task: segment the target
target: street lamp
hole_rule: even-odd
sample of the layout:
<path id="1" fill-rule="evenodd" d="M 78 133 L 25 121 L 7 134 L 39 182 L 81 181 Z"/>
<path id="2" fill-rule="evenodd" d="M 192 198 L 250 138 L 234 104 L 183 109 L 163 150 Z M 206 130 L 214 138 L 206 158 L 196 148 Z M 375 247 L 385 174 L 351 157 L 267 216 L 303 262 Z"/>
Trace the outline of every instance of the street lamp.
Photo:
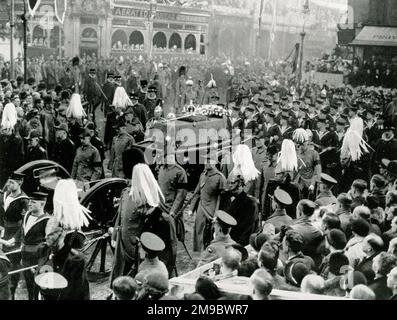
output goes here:
<path id="1" fill-rule="evenodd" d="M 148 41 L 149 47 L 148 46 L 149 49 L 148 54 L 150 61 L 152 57 L 153 38 L 152 40 L 153 34 L 153 22 L 157 12 L 157 2 L 156 0 L 152 0 L 150 1 L 148 17 L 149 33 L 149 43 Z"/>
<path id="2" fill-rule="evenodd" d="M 300 34 L 301 38 L 300 53 L 299 67 L 298 82 L 299 86 L 301 84 L 303 72 L 303 58 L 304 40 L 306 35 L 305 28 L 306 23 L 310 12 L 309 6 L 309 2 L 310 1 L 306 0 L 303 6 L 303 10 L 302 12 L 304 16 L 304 20 L 303 24 L 302 31 Z"/>

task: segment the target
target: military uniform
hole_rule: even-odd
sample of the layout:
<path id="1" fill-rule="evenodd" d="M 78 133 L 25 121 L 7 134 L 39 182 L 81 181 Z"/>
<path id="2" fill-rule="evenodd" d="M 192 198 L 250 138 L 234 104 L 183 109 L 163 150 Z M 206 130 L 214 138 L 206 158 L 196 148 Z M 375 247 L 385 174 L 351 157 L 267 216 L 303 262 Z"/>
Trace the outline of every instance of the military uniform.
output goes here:
<path id="1" fill-rule="evenodd" d="M 199 182 L 196 188 L 194 197 L 192 200 L 190 210 L 194 210 L 197 204 L 198 205 L 196 215 L 194 230 L 194 242 L 193 246 L 195 252 L 201 252 L 205 246 L 210 242 L 211 233 L 209 229 L 211 229 L 209 225 L 214 213 L 219 205 L 219 197 L 222 191 L 226 189 L 226 178 L 216 168 L 212 168 L 204 171 L 200 177 Z"/>
<path id="2" fill-rule="evenodd" d="M 39 217 L 33 217 L 31 212 L 29 212 L 25 215 L 22 227 L 23 229 L 23 239 L 21 251 L 22 263 L 22 267 L 30 267 L 38 264 L 38 253 L 39 245 L 45 242 L 46 231 L 46 226 L 50 216 L 45 214 Z M 37 300 L 38 296 L 37 297 L 38 292 L 35 286 L 33 272 L 29 270 L 24 272 L 24 276 L 26 284 L 28 290 L 29 300 Z"/>
<path id="3" fill-rule="evenodd" d="M 215 235 L 215 237 L 208 246 L 202 253 L 198 267 L 209 263 L 221 257 L 225 251 L 225 249 L 229 246 L 236 244 L 229 234 L 220 233 Z M 233 217 L 227 213 L 223 211 L 218 211 L 215 213 L 216 219 L 216 223 L 217 223 L 223 226 L 229 227 L 234 227 L 237 225 L 237 221 Z"/>
<path id="4" fill-rule="evenodd" d="M 329 187 L 329 190 L 325 190 L 320 193 L 317 197 L 316 201 L 315 201 L 320 207 L 327 206 L 331 205 L 334 206 L 337 204 L 337 200 L 335 196 L 333 194 L 331 190 L 331 188 L 337 184 L 339 182 L 327 174 L 323 173 L 321 175 L 321 183 Z"/>
<path id="5" fill-rule="evenodd" d="M 134 138 L 130 135 L 126 133 L 121 133 L 113 139 L 109 162 L 108 169 L 112 171 L 112 177 L 125 178 L 123 170 L 122 155 L 124 151 L 131 148 L 135 143 Z"/>
<path id="6" fill-rule="evenodd" d="M 1 225 L 4 226 L 5 231 L 4 236 L 4 240 L 15 239 L 15 244 L 11 247 L 5 247 L 4 250 L 6 252 L 11 252 L 16 250 L 20 248 L 22 240 L 22 222 L 24 216 L 28 210 L 28 206 L 29 200 L 28 196 L 23 192 L 15 198 L 11 198 L 9 193 L 6 193 L 3 195 L 2 204 L 0 208 Z M 20 266 L 21 254 L 14 254 L 9 257 L 11 264 L 13 270 L 18 269 Z M 11 293 L 13 297 L 19 280 L 19 274 L 11 275 Z"/>
<path id="7" fill-rule="evenodd" d="M 177 164 L 171 165 L 161 165 L 158 175 L 158 182 L 165 199 L 164 205 L 169 212 L 178 213 L 181 208 L 183 204 L 184 199 L 176 199 L 177 194 L 179 189 L 185 189 L 188 181 L 186 172 L 181 166 Z"/>
<path id="8" fill-rule="evenodd" d="M 136 277 L 138 279 L 144 279 L 149 274 L 156 272 L 163 274 L 166 278 L 170 277 L 168 271 L 164 263 L 158 258 L 157 254 L 165 249 L 165 244 L 161 238 L 155 234 L 150 232 L 145 232 L 141 234 L 140 240 L 143 248 L 147 253 L 143 262 L 139 265 L 138 270 Z"/>
<path id="9" fill-rule="evenodd" d="M 99 152 L 95 147 L 90 144 L 88 145 L 79 147 L 77 150 L 73 165 L 72 171 L 71 175 L 73 179 L 84 182 L 88 182 L 98 180 L 101 178 L 102 170 L 102 164 Z"/>
<path id="10" fill-rule="evenodd" d="M 116 244 L 111 275 L 111 284 L 117 278 L 128 274 L 131 270 L 139 261 L 138 242 L 137 238 L 142 234 L 147 211 L 147 207 L 142 207 L 138 208 L 132 201 L 130 194 L 130 186 L 129 188 L 124 189 L 120 198 L 120 203 L 112 237 Z"/>

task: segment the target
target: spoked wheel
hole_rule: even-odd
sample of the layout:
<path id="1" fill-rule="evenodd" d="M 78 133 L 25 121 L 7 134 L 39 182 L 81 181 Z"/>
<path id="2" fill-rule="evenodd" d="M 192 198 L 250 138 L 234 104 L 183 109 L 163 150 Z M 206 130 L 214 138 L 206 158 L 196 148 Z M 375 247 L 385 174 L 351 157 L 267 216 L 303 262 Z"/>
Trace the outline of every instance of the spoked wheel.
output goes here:
<path id="1" fill-rule="evenodd" d="M 90 256 L 87 266 L 87 270 L 91 279 L 99 277 L 104 277 L 109 275 L 110 271 L 106 269 L 106 259 L 108 246 L 110 247 L 112 252 L 115 252 L 111 245 L 111 236 L 109 233 L 109 228 L 113 227 L 116 220 L 119 201 L 121 193 L 127 186 L 127 181 L 123 179 L 112 178 L 110 179 L 106 179 L 94 185 L 82 198 L 80 203 L 91 211 L 91 215 L 92 219 L 89 227 L 83 230 L 88 239 L 82 251 L 86 254 Z M 100 253 L 100 259 L 99 270 L 96 272 L 91 272 L 95 262 Z M 93 251 L 90 250 L 94 247 Z"/>

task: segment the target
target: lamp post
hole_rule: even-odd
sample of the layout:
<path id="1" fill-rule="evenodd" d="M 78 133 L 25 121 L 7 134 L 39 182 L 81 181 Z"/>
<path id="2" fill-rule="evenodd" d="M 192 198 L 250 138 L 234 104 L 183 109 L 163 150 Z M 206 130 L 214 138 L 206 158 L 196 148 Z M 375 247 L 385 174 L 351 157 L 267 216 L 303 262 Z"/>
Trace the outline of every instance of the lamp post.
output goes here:
<path id="1" fill-rule="evenodd" d="M 306 20 L 310 11 L 309 6 L 309 2 L 310 1 L 306 0 L 304 5 L 303 8 L 304 21 L 303 24 L 302 31 L 300 34 L 301 38 L 300 51 L 299 68 L 298 79 L 298 85 L 300 85 L 302 81 L 303 69 L 303 58 L 304 44 L 304 40 L 306 35 L 305 28 Z"/>
<path id="2" fill-rule="evenodd" d="M 14 77 L 14 38 L 15 18 L 15 0 L 11 0 L 11 12 L 10 31 L 10 78 L 13 79 Z"/>
<path id="3" fill-rule="evenodd" d="M 23 23 L 23 43 L 24 55 L 23 53 L 24 59 L 24 83 L 28 82 L 27 81 L 27 50 L 28 46 L 27 41 L 27 16 L 26 3 L 25 1 L 23 2 L 24 6 L 24 12 L 22 16 L 21 16 Z"/>
<path id="4" fill-rule="evenodd" d="M 150 3 L 148 17 L 148 24 L 149 30 L 148 35 L 149 33 L 148 46 L 148 55 L 150 61 L 152 59 L 153 43 L 153 22 L 157 12 L 157 4 L 156 0 L 151 0 Z"/>

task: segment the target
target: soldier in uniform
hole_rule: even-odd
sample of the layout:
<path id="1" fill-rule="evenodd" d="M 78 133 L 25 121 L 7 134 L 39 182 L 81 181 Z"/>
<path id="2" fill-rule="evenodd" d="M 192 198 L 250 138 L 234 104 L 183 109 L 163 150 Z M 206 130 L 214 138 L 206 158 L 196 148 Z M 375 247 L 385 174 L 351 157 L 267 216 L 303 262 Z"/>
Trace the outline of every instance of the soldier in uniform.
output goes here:
<path id="1" fill-rule="evenodd" d="M 63 123 L 56 127 L 55 126 L 56 132 L 56 141 L 54 145 L 53 151 L 52 160 L 59 164 L 63 167 L 70 173 L 72 172 L 73 163 L 75 156 L 75 145 L 72 141 L 68 136 L 68 127 L 66 123 Z"/>
<path id="2" fill-rule="evenodd" d="M 105 100 L 104 113 L 105 119 L 106 117 L 108 112 L 110 112 L 110 105 L 112 104 L 114 97 L 116 89 L 116 86 L 114 82 L 114 74 L 110 72 L 107 75 L 107 79 L 102 89 L 107 99 Z"/>
<path id="3" fill-rule="evenodd" d="M 88 130 L 84 130 L 84 132 L 80 134 L 81 143 L 82 145 L 77 149 L 76 154 L 74 161 L 71 175 L 73 179 L 82 182 L 88 182 L 98 180 L 101 178 L 102 172 L 102 164 L 99 152 L 91 143 L 91 136 Z"/>
<path id="4" fill-rule="evenodd" d="M 2 204 L 0 208 L 0 212 L 1 224 L 4 228 L 4 238 L 0 240 L 0 244 L 3 244 L 4 250 L 6 252 L 10 252 L 20 248 L 22 239 L 22 222 L 24 216 L 28 210 L 29 197 L 22 191 L 21 187 L 25 176 L 23 174 L 13 173 L 9 178 L 6 185 L 6 191 L 2 198 Z M 19 279 L 19 274 L 10 276 L 11 284 L 10 288 L 11 292 L 11 296 L 14 301 L 15 293 Z M 13 269 L 18 269 L 20 265 L 20 254 L 14 254 L 9 257 Z"/>
<path id="5" fill-rule="evenodd" d="M 51 217 L 44 212 L 44 208 L 47 200 L 47 194 L 41 193 L 33 193 L 29 202 L 29 211 L 24 217 L 22 226 L 23 232 L 23 238 L 21 251 L 22 261 L 22 267 L 25 268 L 37 265 L 38 263 L 38 253 L 39 245 L 45 242 L 45 231 L 47 223 L 50 218 Z M 23 273 L 28 293 L 29 300 L 38 300 L 38 291 L 35 284 L 33 270 L 28 270 Z"/>
<path id="6" fill-rule="evenodd" d="M 112 177 L 125 178 L 123 170 L 122 161 L 122 155 L 124 151 L 131 148 L 135 144 L 135 140 L 131 135 L 127 133 L 126 129 L 127 125 L 124 117 L 120 117 L 117 124 L 118 132 L 118 136 L 114 137 L 111 149 L 109 163 L 108 168 L 112 173 Z"/>
<path id="7" fill-rule="evenodd" d="M 288 112 L 282 111 L 280 114 L 280 123 L 279 128 L 281 135 L 281 140 L 287 139 L 291 139 L 294 130 L 293 129 L 290 125 L 290 115 Z"/>
<path id="8" fill-rule="evenodd" d="M 266 129 L 265 140 L 267 147 L 273 146 L 277 146 L 281 145 L 281 137 L 282 135 L 279 127 L 275 121 L 275 114 L 272 110 L 268 110 L 265 115 L 265 119 L 266 121 L 265 125 L 264 125 Z"/>
<path id="9" fill-rule="evenodd" d="M 147 93 L 147 96 L 143 103 L 144 106 L 147 112 L 148 119 L 153 118 L 154 114 L 154 109 L 158 106 L 162 106 L 162 100 L 157 97 L 157 88 L 154 86 L 149 86 Z"/>
<path id="10" fill-rule="evenodd" d="M 146 108 L 140 103 L 139 102 L 139 95 L 135 93 L 131 93 L 130 97 L 132 104 L 132 106 L 130 106 L 126 109 L 126 113 L 128 113 L 130 109 L 132 109 L 134 116 L 138 118 L 142 125 L 144 130 L 146 130 L 147 124 L 148 114 Z"/>
<path id="11" fill-rule="evenodd" d="M 27 139 L 31 142 L 27 150 L 25 158 L 25 162 L 28 163 L 39 160 L 44 160 L 48 159 L 47 152 L 40 144 L 40 139 L 41 137 L 39 133 L 35 131 L 32 131 Z"/>
<path id="12" fill-rule="evenodd" d="M 334 206 L 337 204 L 337 200 L 335 196 L 334 196 L 332 192 L 332 188 L 338 183 L 335 179 L 328 175 L 329 174 L 322 173 L 321 176 L 321 182 L 319 185 L 319 191 L 320 191 L 315 202 L 321 207 L 329 206 L 330 205 Z"/>
<path id="13" fill-rule="evenodd" d="M 165 248 L 165 244 L 163 240 L 155 234 L 150 232 L 143 232 L 140 238 L 140 242 L 145 253 L 144 261 L 141 262 L 138 268 L 138 272 L 136 276 L 137 279 L 143 279 L 149 274 L 157 271 L 164 275 L 167 279 L 169 276 L 168 271 L 165 264 L 160 260 L 158 256 Z"/>
<path id="14" fill-rule="evenodd" d="M 95 113 L 96 109 L 102 101 L 107 99 L 107 97 L 100 86 L 97 81 L 97 72 L 95 68 L 90 68 L 88 76 L 84 84 L 84 94 L 88 103 L 88 114 L 92 114 L 92 121 L 96 124 L 95 117 Z"/>
<path id="15" fill-rule="evenodd" d="M 164 196 L 164 201 L 162 204 L 162 209 L 171 216 L 174 216 L 179 214 L 182 207 L 187 194 L 187 190 L 186 189 L 188 181 L 187 175 L 185 170 L 177 163 L 175 158 L 175 154 L 173 150 L 166 150 L 165 159 L 164 163 L 160 165 L 158 176 L 158 182 Z"/>
<path id="16" fill-rule="evenodd" d="M 290 195 L 285 191 L 279 188 L 274 191 L 274 196 L 271 196 L 272 203 L 271 208 L 272 206 L 272 215 L 265 221 L 264 225 L 271 224 L 275 227 L 276 233 L 280 232 L 282 226 L 287 225 L 287 226 L 291 224 L 293 220 L 287 213 L 286 208 L 292 205 L 293 201 Z"/>
<path id="17" fill-rule="evenodd" d="M 152 129 L 153 129 L 156 123 L 162 123 L 166 122 L 166 119 L 162 117 L 163 113 L 163 110 L 161 106 L 157 106 L 154 110 L 154 117 L 150 119 L 147 123 L 147 130 Z"/>
<path id="18" fill-rule="evenodd" d="M 66 180 L 60 180 L 55 188 L 53 200 L 54 204 L 54 210 L 45 228 L 45 242 L 38 246 L 37 254 L 38 262 L 37 275 L 35 279 L 36 284 L 40 287 L 40 294 L 44 300 L 90 300 L 90 295 L 89 283 L 87 276 L 86 263 L 84 255 L 79 251 L 84 245 L 85 237 L 81 230 L 83 227 L 87 227 L 89 223 L 88 216 L 88 210 L 79 204 L 76 183 L 70 179 Z M 55 276 L 61 275 L 66 284 L 55 288 L 46 286 L 39 280 L 49 272 Z"/>
<path id="19" fill-rule="evenodd" d="M 230 235 L 231 229 L 237 225 L 237 221 L 230 215 L 224 211 L 219 210 L 215 212 L 215 218 L 213 222 L 215 231 L 214 232 L 215 237 L 204 251 L 202 252 L 198 267 L 209 263 L 221 257 L 225 251 L 227 247 L 237 243 L 232 239 Z"/>
<path id="20" fill-rule="evenodd" d="M 189 214 L 192 215 L 194 210 L 196 213 L 194 230 L 193 249 L 196 252 L 201 252 L 211 242 L 212 234 L 212 221 L 214 212 L 219 208 L 220 198 L 221 193 L 226 189 L 227 180 L 220 171 L 215 166 L 217 162 L 215 152 L 211 152 L 206 155 L 206 163 L 204 171 L 201 175 L 189 208 Z"/>

